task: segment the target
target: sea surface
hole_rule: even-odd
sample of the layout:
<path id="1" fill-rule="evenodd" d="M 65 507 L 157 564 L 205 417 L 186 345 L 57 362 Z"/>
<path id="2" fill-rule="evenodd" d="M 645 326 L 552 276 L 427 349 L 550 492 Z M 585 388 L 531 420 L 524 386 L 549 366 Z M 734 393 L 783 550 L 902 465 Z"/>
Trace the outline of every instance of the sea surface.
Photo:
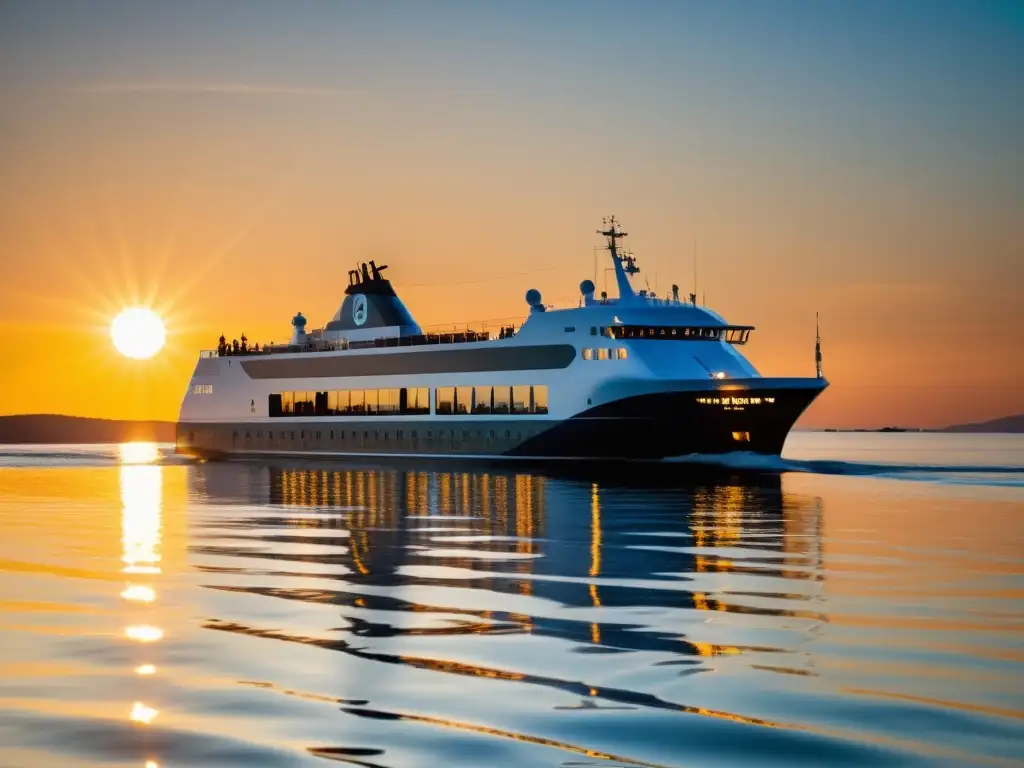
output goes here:
<path id="1" fill-rule="evenodd" d="M 657 472 L 625 463 L 594 468 L 333 462 L 191 463 L 162 445 L 0 447 L 0 766 L 212 767 L 217 766 L 606 766 L 1024 765 L 1024 436 L 793 433 L 781 461 L 737 455 L 716 466 L 688 460 Z"/>

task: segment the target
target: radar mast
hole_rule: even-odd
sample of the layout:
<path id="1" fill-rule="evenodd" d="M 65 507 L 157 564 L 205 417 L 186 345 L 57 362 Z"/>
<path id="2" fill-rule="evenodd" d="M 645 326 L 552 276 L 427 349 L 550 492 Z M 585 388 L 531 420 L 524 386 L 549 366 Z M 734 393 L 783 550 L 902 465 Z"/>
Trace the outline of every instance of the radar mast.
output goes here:
<path id="1" fill-rule="evenodd" d="M 620 301 L 625 302 L 632 300 L 636 295 L 631 286 L 629 279 L 631 275 L 637 274 L 640 270 L 636 264 L 636 260 L 631 254 L 622 256 L 619 252 L 618 243 L 619 238 L 626 237 L 628 233 L 623 232 L 619 223 L 614 216 L 603 219 L 605 229 L 596 231 L 607 238 L 607 248 L 613 259 L 616 278 Z"/>

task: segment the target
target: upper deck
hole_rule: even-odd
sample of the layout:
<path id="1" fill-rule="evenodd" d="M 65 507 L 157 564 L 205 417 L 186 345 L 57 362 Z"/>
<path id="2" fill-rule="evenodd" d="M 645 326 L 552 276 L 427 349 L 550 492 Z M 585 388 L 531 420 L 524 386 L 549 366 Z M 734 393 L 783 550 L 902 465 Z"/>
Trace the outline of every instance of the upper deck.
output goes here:
<path id="1" fill-rule="evenodd" d="M 735 345 L 746 344 L 754 326 L 729 324 L 711 311 L 690 304 L 651 297 L 649 302 L 634 303 L 622 309 L 613 301 L 596 301 L 585 306 L 558 309 L 532 314 L 525 320 L 506 319 L 456 325 L 447 325 L 424 329 L 423 333 L 384 335 L 372 339 L 352 340 L 345 338 L 323 339 L 318 330 L 313 331 L 308 342 L 301 344 L 268 344 L 249 347 L 244 340 L 237 345 L 224 343 L 217 348 L 200 351 L 200 358 L 289 354 L 312 354 L 344 351 L 508 341 L 528 332 L 531 341 L 540 341 L 545 337 L 560 342 L 562 333 L 576 330 L 577 325 L 590 328 L 593 335 L 622 340 L 722 341 Z"/>
<path id="2" fill-rule="evenodd" d="M 222 335 L 217 348 L 201 351 L 200 358 L 237 356 L 296 355 L 407 347 L 459 345 L 513 341 L 517 347 L 524 333 L 531 344 L 565 343 L 564 333 L 573 332 L 580 326 L 594 335 L 620 340 L 722 341 L 732 345 L 746 344 L 753 326 L 731 325 L 714 312 L 697 304 L 696 292 L 681 301 L 678 286 L 673 285 L 670 295 L 660 296 L 648 290 L 634 291 L 629 279 L 640 271 L 632 254 L 621 253 L 617 241 L 627 236 L 612 217 L 599 232 L 606 237 L 620 295 L 611 299 L 604 291 L 598 298 L 593 281 L 583 280 L 577 306 L 557 308 L 542 302 L 540 292 L 531 288 L 525 296 L 529 309 L 528 317 L 420 328 L 399 298 L 389 280 L 382 276 L 387 266 L 378 266 L 372 261 L 350 272 L 350 285 L 346 288 L 344 301 L 327 325 L 306 334 L 306 320 L 300 311 L 292 320 L 293 331 L 289 343 L 249 344 L 244 335 L 230 342 Z"/>

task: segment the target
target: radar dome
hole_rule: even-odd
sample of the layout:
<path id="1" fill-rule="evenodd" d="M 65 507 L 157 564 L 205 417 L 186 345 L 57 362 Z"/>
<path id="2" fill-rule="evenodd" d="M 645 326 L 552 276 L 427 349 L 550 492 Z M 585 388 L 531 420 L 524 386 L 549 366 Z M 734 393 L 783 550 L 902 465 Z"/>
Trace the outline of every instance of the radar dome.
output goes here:
<path id="1" fill-rule="evenodd" d="M 292 325 L 298 328 L 304 327 L 306 323 L 306 318 L 299 311 L 292 320 Z"/>
<path id="2" fill-rule="evenodd" d="M 591 280 L 587 279 L 582 281 L 580 285 L 580 290 L 583 295 L 592 295 L 595 291 L 595 285 Z"/>
<path id="3" fill-rule="evenodd" d="M 541 293 L 536 289 L 529 289 L 526 294 L 526 300 L 530 307 L 531 313 L 544 312 L 545 308 L 542 302 Z"/>

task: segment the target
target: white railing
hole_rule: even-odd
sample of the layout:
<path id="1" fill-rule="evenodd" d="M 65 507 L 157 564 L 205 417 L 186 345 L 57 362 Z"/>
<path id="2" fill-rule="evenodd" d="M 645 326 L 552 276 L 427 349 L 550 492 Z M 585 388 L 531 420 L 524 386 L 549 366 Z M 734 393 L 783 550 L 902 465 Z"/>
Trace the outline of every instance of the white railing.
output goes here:
<path id="1" fill-rule="evenodd" d="M 459 323 L 439 324 L 421 328 L 421 335 L 426 338 L 413 346 L 491 341 L 513 336 L 518 332 L 524 322 L 521 317 L 513 317 Z M 272 354 L 337 351 L 374 346 L 375 339 L 353 342 L 348 339 L 322 339 L 323 328 L 312 330 L 309 334 L 310 342 L 296 348 L 286 342 L 282 343 L 269 342 L 264 344 L 248 345 L 246 350 L 234 351 L 232 345 L 228 344 L 223 356 L 246 356 Z M 200 351 L 200 358 L 214 358 L 222 356 L 216 348 Z M 378 337 L 396 343 L 400 337 Z M 383 346 L 407 346 L 398 343 Z"/>

